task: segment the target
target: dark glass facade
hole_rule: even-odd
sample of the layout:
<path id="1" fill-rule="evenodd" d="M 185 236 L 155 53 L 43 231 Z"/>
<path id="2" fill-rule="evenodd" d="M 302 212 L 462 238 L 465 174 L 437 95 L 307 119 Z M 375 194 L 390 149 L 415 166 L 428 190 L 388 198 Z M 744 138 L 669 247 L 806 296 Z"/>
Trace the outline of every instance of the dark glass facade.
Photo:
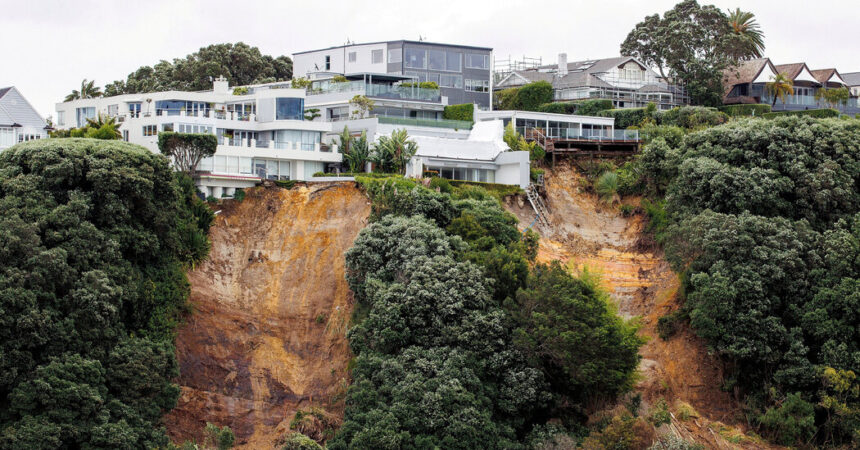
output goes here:
<path id="1" fill-rule="evenodd" d="M 276 120 L 304 120 L 304 99 L 300 98 L 276 98 Z"/>

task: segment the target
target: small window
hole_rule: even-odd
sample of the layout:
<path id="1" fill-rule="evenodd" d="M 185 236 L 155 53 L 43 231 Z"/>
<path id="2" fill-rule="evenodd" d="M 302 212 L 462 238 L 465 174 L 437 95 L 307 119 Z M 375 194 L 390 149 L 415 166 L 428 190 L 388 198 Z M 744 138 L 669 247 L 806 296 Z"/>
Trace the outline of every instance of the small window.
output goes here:
<path id="1" fill-rule="evenodd" d="M 402 53 L 401 49 L 397 48 L 398 49 L 392 49 L 388 50 L 388 63 L 401 63 L 402 61 Z"/>
<path id="2" fill-rule="evenodd" d="M 372 58 L 372 64 L 378 64 L 383 63 L 383 51 L 382 49 L 378 49 L 376 50 L 372 50 L 371 54 Z"/>
<path id="3" fill-rule="evenodd" d="M 325 70 L 327 71 L 331 70 L 331 56 L 327 55 L 325 57 Z"/>
<path id="4" fill-rule="evenodd" d="M 147 126 L 143 126 L 143 136 L 153 136 L 157 135 L 157 125 L 145 125 Z"/>
<path id="5" fill-rule="evenodd" d="M 352 63 L 356 62 L 357 59 L 356 52 L 349 52 L 348 55 L 348 61 Z"/>
<path id="6" fill-rule="evenodd" d="M 166 132 L 170 132 L 174 131 L 174 124 L 172 123 L 166 123 L 162 124 L 162 131 Z"/>

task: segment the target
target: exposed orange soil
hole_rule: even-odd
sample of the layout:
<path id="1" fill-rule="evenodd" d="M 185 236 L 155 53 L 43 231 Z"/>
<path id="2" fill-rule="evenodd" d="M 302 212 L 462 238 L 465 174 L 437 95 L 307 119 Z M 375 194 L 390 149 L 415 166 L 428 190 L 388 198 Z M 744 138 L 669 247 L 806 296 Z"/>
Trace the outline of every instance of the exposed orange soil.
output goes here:
<path id="1" fill-rule="evenodd" d="M 641 238 L 644 224 L 642 216 L 622 217 L 614 205 L 601 205 L 593 194 L 588 194 L 582 184 L 582 177 L 577 170 L 566 164 L 557 164 L 555 169 L 547 172 L 545 179 L 545 199 L 549 210 L 551 226 L 537 229 L 541 236 L 538 260 L 544 262 L 560 259 L 574 274 L 586 269 L 599 274 L 602 284 L 616 304 L 619 314 L 626 318 L 638 317 L 641 324 L 640 334 L 649 340 L 641 349 L 640 381 L 635 389 L 642 394 L 645 407 L 664 397 L 671 406 L 678 401 L 689 403 L 701 416 L 685 421 L 675 420 L 671 426 L 674 432 L 712 448 L 772 448 L 746 438 L 737 444 L 732 444 L 713 430 L 712 420 L 740 427 L 741 412 L 738 404 L 729 394 L 720 390 L 722 379 L 722 367 L 718 359 L 710 355 L 703 342 L 685 327 L 667 341 L 660 339 L 656 331 L 657 319 L 678 308 L 679 280 L 658 249 L 643 249 L 637 244 Z M 519 217 L 521 224 L 531 224 L 535 213 L 528 204 L 520 201 L 507 203 L 507 209 Z M 638 204 L 638 199 L 625 199 L 627 203 Z"/>
<path id="2" fill-rule="evenodd" d="M 241 448 L 273 448 L 275 439 L 286 431 L 297 409 L 318 406 L 341 417 L 345 390 L 348 382 L 347 365 L 351 356 L 345 334 L 352 307 L 349 290 L 344 278 L 344 255 L 369 216 L 369 201 L 351 182 L 323 186 L 251 189 L 243 202 L 225 202 L 211 230 L 212 249 L 208 260 L 189 274 L 194 311 L 178 332 L 176 343 L 181 374 L 178 380 L 182 391 L 177 407 L 164 418 L 170 435 L 175 442 L 191 439 L 201 440 L 201 431 L 207 422 L 231 427 Z"/>

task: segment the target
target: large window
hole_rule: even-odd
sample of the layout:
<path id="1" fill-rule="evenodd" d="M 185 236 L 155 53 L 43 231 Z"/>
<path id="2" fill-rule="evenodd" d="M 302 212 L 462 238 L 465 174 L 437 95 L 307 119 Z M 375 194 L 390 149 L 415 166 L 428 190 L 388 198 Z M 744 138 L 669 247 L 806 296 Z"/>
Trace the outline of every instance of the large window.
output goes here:
<path id="1" fill-rule="evenodd" d="M 446 87 L 459 88 L 463 88 L 463 83 L 462 76 L 458 75 L 454 75 L 442 74 L 440 77 L 440 86 Z"/>
<path id="2" fill-rule="evenodd" d="M 254 173 L 252 158 L 248 157 L 218 156 L 203 158 L 197 166 L 197 170 L 207 172 L 250 175 Z"/>
<path id="3" fill-rule="evenodd" d="M 462 68 L 461 57 L 461 53 L 457 52 L 448 51 L 446 54 L 446 69 L 444 70 L 455 72 L 461 72 Z"/>
<path id="4" fill-rule="evenodd" d="M 290 130 L 276 130 L 274 135 L 276 148 L 281 148 L 292 149 L 295 143 L 299 143 L 298 148 L 307 151 L 312 151 L 315 149 L 315 145 L 321 143 L 321 133 L 314 131 Z"/>
<path id="5" fill-rule="evenodd" d="M 276 120 L 303 120 L 304 116 L 304 99 L 300 98 L 276 98 Z"/>
<path id="6" fill-rule="evenodd" d="M 349 117 L 349 106 L 343 107 L 333 107 L 328 110 L 329 116 L 329 121 L 334 121 L 347 120 Z"/>
<path id="7" fill-rule="evenodd" d="M 208 104 L 204 102 L 196 102 L 177 100 L 161 100 L 156 102 L 156 114 L 159 115 L 165 114 L 169 116 L 174 115 L 179 115 L 183 111 L 190 116 L 197 116 L 199 112 L 204 112 L 208 110 Z M 133 104 L 129 104 L 130 109 Z"/>
<path id="8" fill-rule="evenodd" d="M 425 69 L 427 66 L 427 53 L 425 50 L 421 49 L 406 48 L 404 50 L 405 64 L 404 62 L 405 67 L 410 68 L 414 68 Z"/>
<path id="9" fill-rule="evenodd" d="M 194 124 L 187 124 L 181 123 L 177 125 L 177 131 L 181 133 L 201 133 L 212 134 L 214 129 L 211 126 Z"/>
<path id="10" fill-rule="evenodd" d="M 466 53 L 466 68 L 479 69 L 490 69 L 489 55 Z"/>
<path id="11" fill-rule="evenodd" d="M 95 118 L 96 113 L 95 111 L 95 107 L 83 107 L 81 108 L 76 108 L 76 123 L 77 127 L 82 127 L 87 124 L 87 119 Z"/>
<path id="12" fill-rule="evenodd" d="M 372 64 L 378 64 L 383 63 L 383 50 L 381 49 L 371 50 L 371 60 Z"/>
<path id="13" fill-rule="evenodd" d="M 119 107 L 118 103 L 113 105 L 108 105 L 107 110 L 109 116 L 113 117 L 117 116 L 118 112 L 118 107 Z"/>
<path id="14" fill-rule="evenodd" d="M 137 102 L 132 102 L 134 103 L 128 103 L 129 113 L 130 117 L 135 118 L 139 117 L 139 116 L 141 109 L 141 103 Z"/>
<path id="15" fill-rule="evenodd" d="M 441 50 L 428 50 L 427 52 L 428 68 L 432 70 L 437 70 L 442 71 L 446 70 L 446 60 L 445 51 Z"/>
<path id="16" fill-rule="evenodd" d="M 60 127 L 65 125 L 65 111 L 58 111 L 57 114 L 57 123 Z"/>
<path id="17" fill-rule="evenodd" d="M 395 49 L 392 49 L 388 50 L 388 63 L 401 63 L 402 61 L 402 50 L 399 48 Z"/>
<path id="18" fill-rule="evenodd" d="M 423 170 L 437 172 L 439 177 L 454 180 L 474 181 L 478 182 L 495 183 L 495 171 L 491 169 L 477 169 L 469 168 L 447 167 L 427 167 Z"/>
<path id="19" fill-rule="evenodd" d="M 472 92 L 489 92 L 489 80 L 474 80 L 467 79 L 465 82 L 465 90 Z"/>
<path id="20" fill-rule="evenodd" d="M 356 52 L 349 52 L 348 55 L 348 62 L 352 63 L 356 62 L 357 58 L 357 56 Z"/>
<path id="21" fill-rule="evenodd" d="M 158 131 L 157 129 L 157 125 L 147 125 L 142 127 L 142 130 L 143 136 L 156 136 Z"/>

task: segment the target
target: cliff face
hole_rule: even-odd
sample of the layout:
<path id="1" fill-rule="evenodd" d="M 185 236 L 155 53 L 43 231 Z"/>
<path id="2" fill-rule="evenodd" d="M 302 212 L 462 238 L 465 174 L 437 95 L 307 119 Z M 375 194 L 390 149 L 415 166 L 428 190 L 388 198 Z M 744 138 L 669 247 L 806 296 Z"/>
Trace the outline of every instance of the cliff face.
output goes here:
<path id="1" fill-rule="evenodd" d="M 224 204 L 210 232 L 212 249 L 208 260 L 190 273 L 192 313 L 178 332 L 176 344 L 181 374 L 178 382 L 183 390 L 177 406 L 165 419 L 172 440 L 199 439 L 206 422 L 229 426 L 236 435 L 236 443 L 251 448 L 272 448 L 275 439 L 286 431 L 296 410 L 317 406 L 338 416 L 342 415 L 343 399 L 348 382 L 347 365 L 351 356 L 345 334 L 352 308 L 350 294 L 344 278 L 344 254 L 366 222 L 369 211 L 369 200 L 351 182 L 312 187 L 250 189 L 243 201 Z"/>

